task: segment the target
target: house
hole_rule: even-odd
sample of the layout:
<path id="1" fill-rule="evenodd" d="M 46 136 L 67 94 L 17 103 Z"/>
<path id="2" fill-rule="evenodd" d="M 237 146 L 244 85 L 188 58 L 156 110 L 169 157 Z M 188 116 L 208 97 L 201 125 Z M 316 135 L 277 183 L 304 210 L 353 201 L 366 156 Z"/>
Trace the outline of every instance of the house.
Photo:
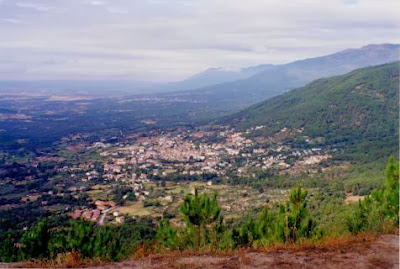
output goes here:
<path id="1" fill-rule="evenodd" d="M 104 201 L 98 200 L 95 202 L 96 207 L 100 210 L 104 210 L 110 207 L 114 207 L 116 204 L 115 202 L 111 201 Z"/>
<path id="2" fill-rule="evenodd" d="M 91 220 L 96 221 L 99 219 L 100 215 L 100 213 L 101 213 L 99 209 L 96 209 L 92 211 L 92 213 Z"/>
<path id="3" fill-rule="evenodd" d="M 168 203 L 173 201 L 173 197 L 170 195 L 166 196 L 162 199 L 167 202 L 168 202 Z"/>
<path id="4" fill-rule="evenodd" d="M 113 212 L 113 215 L 116 217 L 120 216 L 120 211 L 117 210 Z"/>
<path id="5" fill-rule="evenodd" d="M 82 215 L 83 218 L 87 219 L 91 219 L 92 215 L 92 211 L 84 211 Z"/>
<path id="6" fill-rule="evenodd" d="M 80 218 L 83 211 L 79 209 L 75 209 L 74 211 L 69 214 L 69 215 L 72 219 L 76 219 Z"/>
<path id="7" fill-rule="evenodd" d="M 123 224 L 125 220 L 124 216 L 119 216 L 115 218 L 116 222 L 122 224 Z"/>

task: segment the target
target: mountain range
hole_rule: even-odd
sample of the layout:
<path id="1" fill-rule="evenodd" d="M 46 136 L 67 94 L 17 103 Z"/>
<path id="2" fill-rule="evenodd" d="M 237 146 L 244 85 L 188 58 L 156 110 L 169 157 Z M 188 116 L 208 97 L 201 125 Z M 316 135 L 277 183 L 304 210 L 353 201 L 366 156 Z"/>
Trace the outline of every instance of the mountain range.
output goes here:
<path id="1" fill-rule="evenodd" d="M 216 84 L 220 84 L 248 78 L 259 73 L 263 71 L 270 70 L 277 66 L 270 64 L 264 64 L 262 65 L 253 66 L 234 71 L 221 68 L 211 68 L 180 81 L 175 82 L 166 84 L 162 86 L 157 86 L 153 87 L 154 90 L 163 91 L 192 90 L 195 90 L 201 88 L 211 86 Z"/>
<path id="2" fill-rule="evenodd" d="M 232 79 L 254 72 L 256 72 L 247 78 L 194 89 L 177 91 L 170 93 L 164 93 L 166 96 L 196 100 L 200 102 L 213 103 L 212 107 L 227 109 L 239 109 L 263 100 L 283 93 L 287 91 L 304 85 L 316 79 L 343 74 L 359 68 L 393 62 L 399 60 L 400 48 L 400 44 L 382 44 L 378 45 L 368 45 L 358 49 L 349 49 L 325 56 L 301 60 L 281 65 L 262 65 L 257 67 L 244 69 L 240 72 L 235 74 L 223 72 L 219 69 L 211 70 L 175 84 L 177 89 L 181 89 L 190 82 L 193 89 L 194 87 L 194 82 L 201 79 L 204 83 L 213 81 L 224 80 L 226 76 L 231 75 Z"/>

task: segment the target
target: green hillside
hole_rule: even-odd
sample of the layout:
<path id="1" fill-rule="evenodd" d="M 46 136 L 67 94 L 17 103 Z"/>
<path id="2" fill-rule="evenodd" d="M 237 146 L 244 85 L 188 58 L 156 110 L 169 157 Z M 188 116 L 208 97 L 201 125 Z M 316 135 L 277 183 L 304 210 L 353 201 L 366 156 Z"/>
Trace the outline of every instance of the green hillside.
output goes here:
<path id="1" fill-rule="evenodd" d="M 305 86 L 257 104 L 223 120 L 226 123 L 234 123 L 241 129 L 245 129 L 259 125 L 263 125 L 267 127 L 252 134 L 256 136 L 269 135 L 283 128 L 304 128 L 303 134 L 312 138 L 321 137 L 324 144 L 342 144 L 351 148 L 347 153 L 365 153 L 364 158 L 375 158 L 377 153 L 383 157 L 390 153 L 397 154 L 398 144 L 399 68 L 399 62 L 361 69 L 339 76 L 317 80 Z"/>

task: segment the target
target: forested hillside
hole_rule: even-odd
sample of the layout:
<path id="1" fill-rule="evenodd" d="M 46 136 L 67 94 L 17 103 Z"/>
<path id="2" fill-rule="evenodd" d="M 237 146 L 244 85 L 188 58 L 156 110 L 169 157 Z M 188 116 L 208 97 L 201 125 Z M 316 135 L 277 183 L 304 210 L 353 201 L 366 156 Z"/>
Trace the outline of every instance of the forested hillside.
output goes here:
<path id="1" fill-rule="evenodd" d="M 344 75 L 315 81 L 303 87 L 265 101 L 224 119 L 223 123 L 234 123 L 243 129 L 265 124 L 266 128 L 256 131 L 254 135 L 270 135 L 285 127 L 299 129 L 304 127 L 304 134 L 314 138 L 321 137 L 324 144 L 339 144 L 357 146 L 357 151 L 368 153 L 371 158 L 376 153 L 373 149 L 379 149 L 380 154 L 396 153 L 396 146 L 398 139 L 399 72 L 399 61 L 395 63 L 360 69 Z M 383 144 L 387 151 L 382 149 Z"/>

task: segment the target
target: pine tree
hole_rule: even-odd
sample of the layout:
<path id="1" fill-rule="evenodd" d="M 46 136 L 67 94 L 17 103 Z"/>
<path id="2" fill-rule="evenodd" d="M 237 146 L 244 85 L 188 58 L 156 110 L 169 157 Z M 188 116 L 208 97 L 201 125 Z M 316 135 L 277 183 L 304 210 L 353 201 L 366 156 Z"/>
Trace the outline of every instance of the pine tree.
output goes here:
<path id="1" fill-rule="evenodd" d="M 49 247 L 48 249 L 50 238 L 50 231 L 48 225 L 47 220 L 42 220 L 30 230 L 26 231 L 23 235 L 21 241 L 22 245 L 21 250 L 21 254 L 23 259 L 36 258 L 43 258 L 49 256 Z"/>
<path id="2" fill-rule="evenodd" d="M 167 248 L 174 249 L 177 244 L 178 239 L 177 234 L 177 230 L 172 227 L 169 221 L 170 220 L 162 219 L 158 224 L 156 236 L 156 238 L 160 244 Z"/>
<path id="3" fill-rule="evenodd" d="M 1 235 L 0 240 L 0 261 L 3 262 L 14 262 L 18 260 L 18 250 L 16 246 L 16 241 L 12 234 L 13 233 L 6 233 L 5 236 Z"/>
<path id="4" fill-rule="evenodd" d="M 289 194 L 289 201 L 285 204 L 281 204 L 279 208 L 279 212 L 275 226 L 276 238 L 278 238 L 284 242 L 296 242 L 302 238 L 308 238 L 312 236 L 315 230 L 316 226 L 314 222 L 309 216 L 309 211 L 307 207 L 307 201 L 306 199 L 308 194 L 307 190 L 298 187 L 291 190 Z"/>
<path id="5" fill-rule="evenodd" d="M 200 195 L 196 186 L 194 195 L 186 195 L 183 204 L 180 209 L 188 226 L 192 225 L 196 227 L 197 235 L 197 239 L 196 241 L 198 249 L 201 244 L 201 231 L 202 229 L 216 221 L 220 214 L 221 210 L 218 204 L 217 199 L 217 194 L 215 193 L 211 198 L 205 194 Z"/>

